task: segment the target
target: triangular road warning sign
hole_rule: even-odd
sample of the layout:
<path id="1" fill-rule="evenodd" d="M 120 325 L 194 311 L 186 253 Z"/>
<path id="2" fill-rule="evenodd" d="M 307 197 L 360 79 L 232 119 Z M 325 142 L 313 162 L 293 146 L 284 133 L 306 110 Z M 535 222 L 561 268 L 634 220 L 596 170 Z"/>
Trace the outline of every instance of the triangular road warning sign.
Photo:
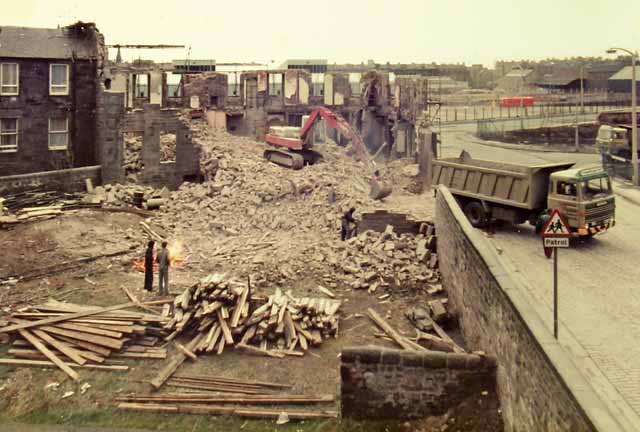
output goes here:
<path id="1" fill-rule="evenodd" d="M 554 209 L 545 225 L 542 230 L 542 237 L 572 237 L 572 233 L 568 224 L 557 209 Z"/>

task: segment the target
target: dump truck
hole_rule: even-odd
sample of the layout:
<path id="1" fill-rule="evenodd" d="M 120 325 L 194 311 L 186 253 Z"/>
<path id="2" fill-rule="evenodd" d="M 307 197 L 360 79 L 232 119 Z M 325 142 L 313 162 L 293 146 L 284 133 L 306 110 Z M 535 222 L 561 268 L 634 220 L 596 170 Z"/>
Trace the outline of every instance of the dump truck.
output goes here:
<path id="1" fill-rule="evenodd" d="M 604 232 L 615 224 L 615 201 L 608 173 L 599 166 L 575 168 L 572 162 L 537 165 L 522 165 L 474 159 L 464 150 L 458 158 L 437 159 L 432 162 L 433 184 L 441 184 L 446 186 L 456 198 L 471 224 L 476 227 L 484 227 L 494 219 L 519 224 L 527 221 L 532 225 L 539 226 L 538 221 L 552 209 L 557 209 L 569 224 L 575 236 L 591 236 Z"/>

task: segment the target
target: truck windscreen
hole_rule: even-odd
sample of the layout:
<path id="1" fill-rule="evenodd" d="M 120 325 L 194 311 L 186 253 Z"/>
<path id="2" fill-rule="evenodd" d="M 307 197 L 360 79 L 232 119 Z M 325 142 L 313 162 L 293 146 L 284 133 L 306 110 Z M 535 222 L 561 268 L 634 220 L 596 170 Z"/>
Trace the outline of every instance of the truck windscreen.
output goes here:
<path id="1" fill-rule="evenodd" d="M 582 192 L 585 199 L 590 199 L 602 197 L 606 196 L 611 195 L 611 188 L 610 179 L 605 176 L 603 177 L 595 178 L 581 182 Z"/>

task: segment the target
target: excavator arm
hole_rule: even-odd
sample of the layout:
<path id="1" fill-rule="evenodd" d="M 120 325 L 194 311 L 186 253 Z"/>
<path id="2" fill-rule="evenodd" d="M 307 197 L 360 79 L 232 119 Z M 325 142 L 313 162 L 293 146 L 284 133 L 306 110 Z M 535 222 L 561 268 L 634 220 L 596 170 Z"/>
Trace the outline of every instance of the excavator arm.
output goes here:
<path id="1" fill-rule="evenodd" d="M 325 120 L 327 126 L 338 131 L 342 136 L 351 141 L 355 151 L 359 158 L 367 164 L 371 158 L 367 150 L 363 141 L 359 135 L 341 115 L 323 107 L 321 107 L 314 110 L 301 129 L 300 136 L 302 142 L 306 142 L 309 134 L 320 119 Z"/>

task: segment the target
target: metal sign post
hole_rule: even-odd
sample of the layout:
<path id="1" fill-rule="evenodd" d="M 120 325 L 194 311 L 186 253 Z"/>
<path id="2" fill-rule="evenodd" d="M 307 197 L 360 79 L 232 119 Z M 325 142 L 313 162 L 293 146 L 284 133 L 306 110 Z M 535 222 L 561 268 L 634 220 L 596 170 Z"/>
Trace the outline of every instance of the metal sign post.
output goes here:
<path id="1" fill-rule="evenodd" d="M 558 340 L 558 278 L 557 274 L 558 252 L 557 246 L 553 251 L 553 260 L 554 286 L 553 290 L 554 304 L 554 338 Z"/>
<path id="2" fill-rule="evenodd" d="M 560 213 L 554 209 L 542 230 L 543 244 L 545 250 L 545 254 L 549 259 L 553 254 L 553 285 L 554 321 L 554 337 L 558 340 L 558 248 L 569 248 L 569 238 L 573 236 L 569 226 Z"/>

